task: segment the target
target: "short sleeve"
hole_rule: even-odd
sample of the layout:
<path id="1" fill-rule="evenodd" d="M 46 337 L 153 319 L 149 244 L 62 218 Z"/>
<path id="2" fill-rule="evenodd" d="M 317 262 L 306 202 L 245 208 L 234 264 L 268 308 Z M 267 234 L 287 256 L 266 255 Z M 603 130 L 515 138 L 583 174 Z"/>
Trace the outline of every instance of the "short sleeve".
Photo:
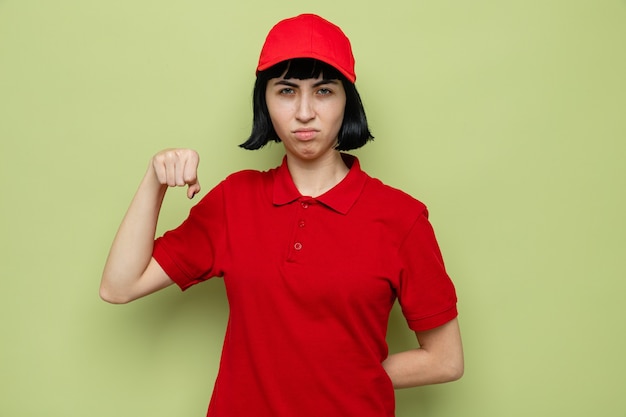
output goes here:
<path id="1" fill-rule="evenodd" d="M 455 288 L 445 269 L 443 259 L 432 227 L 428 219 L 428 214 L 425 208 L 423 213 L 419 215 L 400 247 L 401 276 L 398 297 L 404 315 L 410 328 L 415 331 L 422 331 L 429 330 L 444 324 L 457 316 L 457 300 Z"/>
<path id="2" fill-rule="evenodd" d="M 186 220 L 178 227 L 165 233 L 162 237 L 156 239 L 152 255 L 167 274 L 182 290 L 215 276 L 223 276 L 222 265 L 225 242 L 225 213 L 223 193 L 223 182 L 213 189 L 195 206 L 191 210 Z"/>

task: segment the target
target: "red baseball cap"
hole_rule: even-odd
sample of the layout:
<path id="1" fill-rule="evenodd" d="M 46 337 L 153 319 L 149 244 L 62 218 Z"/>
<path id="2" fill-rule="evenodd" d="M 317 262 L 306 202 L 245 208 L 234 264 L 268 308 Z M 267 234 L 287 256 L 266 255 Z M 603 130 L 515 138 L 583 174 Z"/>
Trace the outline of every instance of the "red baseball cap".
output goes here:
<path id="1" fill-rule="evenodd" d="M 257 73 L 283 61 L 296 58 L 313 58 L 326 63 L 340 71 L 350 82 L 354 83 L 356 79 L 354 58 L 349 40 L 340 28 L 332 23 L 314 14 L 301 14 L 301 15 L 278 22 L 270 31 L 267 36 L 261 52 L 257 69 Z"/>

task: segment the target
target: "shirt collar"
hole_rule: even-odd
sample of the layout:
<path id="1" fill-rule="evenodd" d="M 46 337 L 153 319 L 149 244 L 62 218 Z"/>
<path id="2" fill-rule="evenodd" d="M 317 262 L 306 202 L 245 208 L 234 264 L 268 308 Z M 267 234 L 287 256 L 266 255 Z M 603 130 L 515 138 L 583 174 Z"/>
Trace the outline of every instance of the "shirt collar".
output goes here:
<path id="1" fill-rule="evenodd" d="M 365 172 L 361 170 L 359 161 L 355 156 L 341 153 L 341 155 L 344 161 L 349 168 L 349 172 L 344 179 L 331 189 L 325 193 L 314 199 L 342 214 L 346 214 L 356 201 L 361 193 L 369 176 Z M 290 173 L 287 166 L 287 160 L 285 155 L 280 166 L 274 170 L 274 179 L 273 202 L 276 205 L 282 205 L 290 203 L 303 197 L 299 192 L 294 184 Z"/>

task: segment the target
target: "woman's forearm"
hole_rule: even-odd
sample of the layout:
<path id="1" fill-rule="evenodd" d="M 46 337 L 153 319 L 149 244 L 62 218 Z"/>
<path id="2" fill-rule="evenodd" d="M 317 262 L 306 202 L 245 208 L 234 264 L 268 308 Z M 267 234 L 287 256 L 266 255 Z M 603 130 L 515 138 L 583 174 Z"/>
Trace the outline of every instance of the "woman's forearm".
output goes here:
<path id="1" fill-rule="evenodd" d="M 100 296 L 107 301 L 114 303 L 124 303 L 134 298 L 133 289 L 150 262 L 158 217 L 167 186 L 160 184 L 153 171 L 148 169 L 125 215 L 114 239 L 104 269 L 100 289 Z"/>
<path id="2" fill-rule="evenodd" d="M 464 367 L 463 353 L 458 321 L 455 319 L 439 327 L 425 332 L 416 332 L 417 337 L 420 344 L 420 348 L 394 354 L 389 356 L 382 364 L 392 381 L 395 388 L 404 388 L 455 381 L 463 375 Z"/>
<path id="3" fill-rule="evenodd" d="M 457 364 L 448 363 L 450 364 L 442 363 L 427 352 L 422 349 L 415 349 L 390 355 L 383 363 L 383 365 L 393 383 L 394 388 L 405 388 L 449 382 L 459 379 L 462 375 L 463 371 Z"/>
<path id="4" fill-rule="evenodd" d="M 188 186 L 187 195 L 190 199 L 201 190 L 197 177 L 199 158 L 197 152 L 191 149 L 165 149 L 154 156 L 144 177 L 118 230 L 104 268 L 100 289 L 100 296 L 106 301 L 113 303 L 124 303 L 154 292 L 174 283 L 152 257 L 155 234 L 159 214 L 167 187 Z"/>

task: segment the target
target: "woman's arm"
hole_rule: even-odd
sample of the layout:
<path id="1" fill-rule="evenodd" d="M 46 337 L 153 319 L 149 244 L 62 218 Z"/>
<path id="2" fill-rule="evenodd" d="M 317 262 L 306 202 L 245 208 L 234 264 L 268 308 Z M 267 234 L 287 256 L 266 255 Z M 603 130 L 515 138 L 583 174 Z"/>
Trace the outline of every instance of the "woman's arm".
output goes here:
<path id="1" fill-rule="evenodd" d="M 167 186 L 189 186 L 187 194 L 190 199 L 201 189 L 197 179 L 198 155 L 195 151 L 186 149 L 168 149 L 160 152 L 153 157 L 146 173 L 116 234 L 105 265 L 100 286 L 100 295 L 103 300 L 112 303 L 126 303 L 171 285 L 172 281 L 152 257 L 152 253 L 158 217 Z"/>
<path id="2" fill-rule="evenodd" d="M 464 369 L 463 352 L 458 320 L 455 319 L 432 330 L 416 333 L 420 348 L 391 355 L 383 362 L 383 366 L 391 379 L 395 388 L 404 388 L 448 382 L 459 379 L 463 375 Z"/>

